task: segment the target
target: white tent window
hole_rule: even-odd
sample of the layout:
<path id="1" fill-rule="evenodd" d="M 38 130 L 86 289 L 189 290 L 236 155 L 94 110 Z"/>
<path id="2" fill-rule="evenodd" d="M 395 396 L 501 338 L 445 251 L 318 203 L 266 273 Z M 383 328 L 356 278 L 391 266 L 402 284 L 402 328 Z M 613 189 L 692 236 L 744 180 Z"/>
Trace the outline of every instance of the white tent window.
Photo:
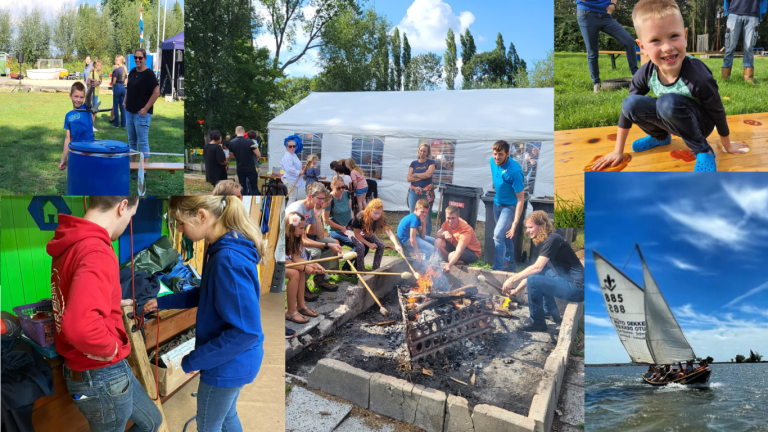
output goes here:
<path id="1" fill-rule="evenodd" d="M 355 162 L 363 171 L 366 178 L 382 180 L 382 173 L 384 146 L 384 137 L 361 135 L 353 135 L 352 140 L 352 158 Z"/>
<path id="2" fill-rule="evenodd" d="M 323 133 L 302 133 L 294 132 L 294 134 L 302 138 L 303 150 L 296 156 L 303 162 L 305 162 L 308 156 L 315 153 L 318 157 L 318 161 L 315 166 L 319 166 L 322 159 L 322 154 L 321 156 Z"/>
<path id="3" fill-rule="evenodd" d="M 433 176 L 433 183 L 437 186 L 453 183 L 454 162 L 456 151 L 456 140 L 436 139 L 429 139 L 419 138 L 419 146 L 425 142 L 430 145 L 432 159 L 435 159 L 435 170 Z"/>
<path id="4" fill-rule="evenodd" d="M 542 144 L 541 142 L 518 142 L 510 144 L 512 146 L 510 155 L 521 167 L 526 180 L 526 185 L 530 182 L 535 183 L 535 178 L 534 176 Z M 519 154 L 517 149 L 521 150 Z"/>

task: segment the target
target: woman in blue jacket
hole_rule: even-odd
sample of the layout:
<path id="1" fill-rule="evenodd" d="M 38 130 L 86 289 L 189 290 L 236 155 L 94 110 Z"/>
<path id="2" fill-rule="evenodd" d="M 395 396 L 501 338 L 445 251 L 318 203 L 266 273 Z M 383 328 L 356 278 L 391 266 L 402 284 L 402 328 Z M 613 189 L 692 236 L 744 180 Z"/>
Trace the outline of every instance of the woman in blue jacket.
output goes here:
<path id="1" fill-rule="evenodd" d="M 260 368 L 264 354 L 259 302 L 260 298 L 257 263 L 263 254 L 264 242 L 259 229 L 250 221 L 243 203 L 234 196 L 170 197 L 169 213 L 177 222 L 180 231 L 193 241 L 206 240 L 208 247 L 205 258 L 200 287 L 150 300 L 144 308 L 145 312 L 157 309 L 182 309 L 198 307 L 196 320 L 197 330 L 195 349 L 182 359 L 181 365 L 185 373 L 199 370 L 201 374 L 197 400 L 197 426 L 199 432 L 243 431 L 236 409 L 237 398 L 243 386 L 254 381 Z"/>

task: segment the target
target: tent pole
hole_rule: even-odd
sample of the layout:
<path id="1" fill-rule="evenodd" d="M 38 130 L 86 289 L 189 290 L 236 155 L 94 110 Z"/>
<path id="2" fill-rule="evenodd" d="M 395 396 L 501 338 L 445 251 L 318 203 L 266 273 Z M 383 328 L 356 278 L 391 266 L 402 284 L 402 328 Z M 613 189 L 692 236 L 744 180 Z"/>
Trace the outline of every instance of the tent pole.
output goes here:
<path id="1" fill-rule="evenodd" d="M 165 30 L 167 15 L 167 0 L 165 2 L 164 12 L 163 25 L 163 35 L 162 37 L 164 41 L 165 39 Z"/>
<path id="2" fill-rule="evenodd" d="M 156 5 L 155 3 L 155 8 L 158 14 L 157 27 L 157 33 L 156 37 L 157 41 L 156 46 L 156 55 L 159 59 L 156 59 L 157 65 L 155 69 L 156 71 L 161 70 L 159 63 L 160 61 L 159 56 L 160 58 L 160 44 L 161 40 L 160 33 L 160 10 L 159 6 L 160 0 L 157 0 Z"/>
<path id="3" fill-rule="evenodd" d="M 175 86 L 175 69 L 176 57 L 175 53 L 176 51 L 175 47 L 175 43 L 174 41 L 173 58 L 172 79 L 172 96 L 175 100 L 176 93 Z"/>

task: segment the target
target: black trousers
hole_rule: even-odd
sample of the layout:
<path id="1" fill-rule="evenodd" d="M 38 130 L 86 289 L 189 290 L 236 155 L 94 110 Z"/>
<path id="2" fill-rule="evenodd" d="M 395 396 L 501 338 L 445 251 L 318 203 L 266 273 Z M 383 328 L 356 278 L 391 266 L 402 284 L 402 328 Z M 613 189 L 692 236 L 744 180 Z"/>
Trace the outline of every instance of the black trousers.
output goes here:
<path id="1" fill-rule="evenodd" d="M 242 195 L 246 196 L 250 196 L 261 195 L 258 189 L 258 174 L 255 170 L 250 172 L 237 172 L 238 180 L 242 188 Z"/>

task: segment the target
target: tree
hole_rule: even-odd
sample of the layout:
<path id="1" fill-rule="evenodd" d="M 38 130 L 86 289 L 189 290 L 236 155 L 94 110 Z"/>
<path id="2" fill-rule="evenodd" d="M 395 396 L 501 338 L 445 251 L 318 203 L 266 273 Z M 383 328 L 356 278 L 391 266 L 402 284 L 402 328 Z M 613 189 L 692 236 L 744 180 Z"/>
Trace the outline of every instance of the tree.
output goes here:
<path id="1" fill-rule="evenodd" d="M 310 78 L 304 77 L 289 77 L 280 80 L 277 82 L 281 97 L 275 104 L 277 108 L 275 115 L 278 115 L 286 111 L 307 96 L 316 89 L 317 77 Z"/>
<path id="2" fill-rule="evenodd" d="M 52 41 L 55 47 L 61 54 L 65 62 L 69 60 L 75 49 L 75 34 L 77 14 L 77 10 L 74 4 L 66 4 L 65 2 L 57 12 L 53 22 L 53 27 L 52 31 L 53 39 Z"/>
<path id="3" fill-rule="evenodd" d="M 15 28 L 9 9 L 0 8 L 0 51 L 8 52 L 12 51 L 13 40 L 13 36 Z"/>
<path id="4" fill-rule="evenodd" d="M 402 89 L 402 80 L 403 70 L 401 62 L 401 44 L 400 40 L 399 29 L 395 28 L 392 38 L 391 51 L 393 60 L 394 76 L 394 81 L 390 80 L 390 90 L 397 91 Z"/>
<path id="5" fill-rule="evenodd" d="M 377 47 L 375 57 L 376 79 L 375 90 L 380 91 L 384 91 L 389 90 L 390 86 L 389 78 L 390 76 L 389 40 L 387 33 L 387 25 L 380 25 L 377 36 Z"/>
<path id="6" fill-rule="evenodd" d="M 527 67 L 525 61 L 520 58 L 517 53 L 515 48 L 514 43 L 510 42 L 509 50 L 507 56 L 507 78 L 508 82 L 512 83 L 516 83 L 516 79 L 518 72 L 522 70 L 524 74 Z"/>
<path id="7" fill-rule="evenodd" d="M 471 73 L 471 68 L 470 64 L 472 59 L 476 52 L 476 48 L 473 37 L 467 28 L 464 35 L 460 35 L 460 42 L 462 46 L 462 74 L 464 83 L 469 83 L 473 81 L 473 77 Z"/>
<path id="8" fill-rule="evenodd" d="M 408 41 L 407 36 L 404 32 L 403 34 L 403 47 L 402 62 L 404 79 L 404 83 L 403 87 L 405 91 L 412 90 L 411 85 L 411 75 L 409 67 L 411 60 L 411 48 Z"/>
<path id="9" fill-rule="evenodd" d="M 714 359 L 710 356 L 709 356 L 706 358 L 706 362 L 709 364 L 713 363 L 714 361 Z"/>
<path id="10" fill-rule="evenodd" d="M 735 356 L 736 363 L 743 363 L 745 359 L 745 356 L 740 354 L 739 354 Z"/>
<path id="11" fill-rule="evenodd" d="M 322 47 L 324 43 L 321 37 L 324 28 L 338 16 L 348 10 L 359 11 L 356 2 L 352 0 L 258 0 L 266 8 L 268 17 L 266 23 L 267 30 L 275 40 L 276 50 L 274 60 L 274 65 L 284 71 L 286 67 L 300 60 L 310 49 Z M 297 28 L 301 28 L 307 36 L 307 40 L 299 53 L 280 65 L 280 56 L 282 50 L 290 50 L 296 45 L 297 37 Z M 310 9 L 314 10 L 314 14 L 310 16 L 305 12 Z"/>
<path id="12" fill-rule="evenodd" d="M 28 10 L 24 7 L 18 20 L 16 42 L 16 50 L 24 54 L 26 64 L 34 64 L 38 59 L 50 57 L 50 26 L 46 20 L 44 11 L 38 7 Z"/>
<path id="13" fill-rule="evenodd" d="M 750 356 L 745 362 L 755 363 L 761 361 L 762 357 L 760 354 L 751 350 L 750 351 Z"/>
<path id="14" fill-rule="evenodd" d="M 75 33 L 75 46 L 79 57 L 84 57 L 88 55 L 99 58 L 107 56 L 114 53 L 114 48 L 113 35 L 114 27 L 108 5 L 101 9 L 97 6 L 91 6 L 86 3 L 84 3 L 79 6 L 77 13 L 77 23 Z M 136 18 L 136 27 L 138 28 L 138 18 Z M 138 39 L 138 29 L 136 35 L 137 41 Z"/>
<path id="15" fill-rule="evenodd" d="M 534 69 L 528 74 L 529 78 L 529 83 L 528 87 L 544 88 L 547 87 L 554 87 L 554 71 L 555 67 L 554 63 L 554 51 L 549 51 L 545 59 L 536 61 L 534 65 Z M 526 74 L 525 68 L 521 68 L 518 73 Z"/>
<path id="16" fill-rule="evenodd" d="M 450 27 L 447 34 L 446 43 L 447 47 L 444 56 L 444 62 L 445 80 L 448 90 L 454 90 L 455 83 L 455 79 L 458 74 L 457 57 L 457 49 L 453 30 Z"/>
<path id="17" fill-rule="evenodd" d="M 410 77 L 410 82 L 411 90 L 437 90 L 443 82 L 442 73 L 442 59 L 437 54 L 431 53 L 418 55 L 411 60 L 409 64 L 408 74 Z"/>

